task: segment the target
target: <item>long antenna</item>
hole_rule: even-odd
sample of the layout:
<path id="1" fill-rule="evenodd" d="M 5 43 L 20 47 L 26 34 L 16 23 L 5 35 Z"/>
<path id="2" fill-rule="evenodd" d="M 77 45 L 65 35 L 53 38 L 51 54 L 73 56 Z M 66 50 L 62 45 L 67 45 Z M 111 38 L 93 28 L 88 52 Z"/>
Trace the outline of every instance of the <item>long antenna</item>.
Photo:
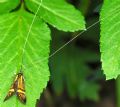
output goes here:
<path id="1" fill-rule="evenodd" d="M 100 22 L 101 20 L 105 20 L 105 19 L 110 17 L 111 16 L 116 13 L 120 13 L 120 9 L 117 7 L 118 8 L 114 8 L 111 12 L 113 12 L 113 14 L 110 14 L 100 20 L 99 20 L 95 22 L 91 25 L 87 27 L 87 29 L 79 33 L 71 39 L 66 43 L 64 44 L 54 52 L 48 57 L 43 58 L 45 59 L 39 60 L 35 60 L 35 62 L 36 64 L 43 61 L 47 60 L 47 59 L 52 57 L 53 56 L 61 50 L 68 45 L 79 36 L 86 32 L 86 31 L 90 29 Z M 115 13 L 114 12 L 116 9 L 117 11 Z M 29 64 L 26 64 L 27 67 Z M 31 68 L 30 66 L 29 69 Z M 119 10 L 117 10 L 117 9 L 118 9 Z"/>
<path id="2" fill-rule="evenodd" d="M 25 50 L 28 39 L 30 35 L 31 30 L 34 23 L 35 19 L 36 18 L 40 8 L 42 4 L 42 0 L 41 1 L 39 4 L 34 16 L 28 31 L 25 41 L 22 51 L 22 55 L 21 66 L 21 71 L 19 72 L 22 72 L 23 62 Z M 24 0 L 20 0 L 22 1 Z"/>

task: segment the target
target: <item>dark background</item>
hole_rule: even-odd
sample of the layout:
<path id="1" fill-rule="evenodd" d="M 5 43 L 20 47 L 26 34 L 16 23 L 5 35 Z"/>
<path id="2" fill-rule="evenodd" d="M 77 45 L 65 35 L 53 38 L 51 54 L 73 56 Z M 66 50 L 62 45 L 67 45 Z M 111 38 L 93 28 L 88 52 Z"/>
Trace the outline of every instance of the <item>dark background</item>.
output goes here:
<path id="1" fill-rule="evenodd" d="M 47 87 L 44 91 L 43 95 L 42 95 L 40 100 L 38 100 L 37 105 L 37 107 L 89 107 L 116 107 L 116 97 L 115 80 L 112 80 L 106 81 L 101 67 L 100 54 L 100 23 L 99 23 L 89 29 L 81 35 L 54 55 L 49 59 L 49 66 L 51 74 L 50 80 Z M 86 27 L 88 27 L 99 20 L 99 15 L 103 2 L 102 0 L 68 0 L 66 1 L 74 5 L 77 9 L 81 11 L 85 18 L 86 23 Z M 50 54 L 54 53 L 59 48 L 70 40 L 79 33 L 80 33 L 80 31 L 72 33 L 70 32 L 65 32 L 59 31 L 49 25 L 50 26 L 52 31 L 51 52 Z"/>

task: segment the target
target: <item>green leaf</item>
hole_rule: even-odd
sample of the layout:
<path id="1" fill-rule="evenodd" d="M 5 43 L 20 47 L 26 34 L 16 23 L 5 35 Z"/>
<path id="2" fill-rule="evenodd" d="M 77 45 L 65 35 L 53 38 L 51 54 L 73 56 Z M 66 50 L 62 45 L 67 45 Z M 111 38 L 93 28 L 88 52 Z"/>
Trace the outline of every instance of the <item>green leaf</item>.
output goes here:
<path id="1" fill-rule="evenodd" d="M 14 9 L 19 5 L 20 1 L 21 0 L 0 0 L 0 14 L 2 14 L 8 12 L 9 12 L 13 9 Z"/>
<path id="2" fill-rule="evenodd" d="M 100 19 L 101 17 L 101 37 L 100 42 L 101 42 L 100 46 L 101 50 L 101 55 L 102 67 L 104 71 L 105 76 L 106 74 L 106 79 L 110 79 L 115 78 L 120 74 L 120 29 L 119 31 L 120 23 L 120 11 L 119 13 L 120 7 L 120 0 L 105 0 L 104 3 L 103 7 L 102 8 L 101 15 Z"/>
<path id="3" fill-rule="evenodd" d="M 11 98 L 5 102 L 3 102 L 4 99 L 9 90 L 10 87 L 15 77 L 15 74 L 19 72 L 22 57 L 23 47 L 25 43 L 26 37 L 30 27 L 34 15 L 28 13 L 23 10 L 13 13 L 11 13 L 0 16 L 0 66 L 0 107 L 8 107 L 12 104 L 12 107 L 24 107 L 22 106 L 31 107 L 35 107 L 36 101 L 37 98 L 38 100 L 41 93 L 46 86 L 49 79 L 48 59 L 49 53 L 50 32 L 50 31 L 47 26 L 40 18 L 36 18 L 31 30 L 26 46 L 23 56 L 23 72 L 25 80 L 25 87 L 27 99 L 27 101 L 26 105 L 21 104 L 21 102 L 17 99 L 15 95 Z M 42 62 L 38 63 L 35 62 L 39 60 Z M 43 59 L 46 58 L 46 60 Z M 43 61 L 40 60 L 45 60 Z"/>
<path id="4" fill-rule="evenodd" d="M 63 0 L 50 0 L 52 1 L 48 0 L 24 0 L 26 1 L 26 4 L 28 8 L 29 9 L 35 13 L 40 3 L 41 3 L 41 5 L 40 9 L 38 13 L 39 16 L 41 17 L 47 22 L 53 26 L 60 30 L 66 31 L 70 31 L 83 30 L 85 29 L 85 22 L 83 17 L 81 13 L 71 5 L 66 2 Z M 42 1 L 42 3 L 40 2 Z"/>
<path id="5" fill-rule="evenodd" d="M 95 101 L 98 101 L 99 99 L 98 92 L 100 88 L 100 86 L 99 85 L 94 83 L 95 82 L 82 81 L 84 82 L 81 82 L 80 86 L 79 84 L 79 92 L 81 100 L 85 100 L 87 97 L 87 99 L 91 99 Z"/>

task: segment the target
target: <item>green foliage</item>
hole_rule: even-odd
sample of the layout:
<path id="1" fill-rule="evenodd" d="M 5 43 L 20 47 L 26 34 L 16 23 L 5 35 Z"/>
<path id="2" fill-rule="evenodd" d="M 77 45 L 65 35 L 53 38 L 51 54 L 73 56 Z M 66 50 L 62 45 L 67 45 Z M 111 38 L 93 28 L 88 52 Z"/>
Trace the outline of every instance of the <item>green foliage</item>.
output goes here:
<path id="1" fill-rule="evenodd" d="M 2 14 L 10 11 L 16 7 L 17 7 L 20 2 L 20 0 L 0 0 L 0 14 Z"/>
<path id="2" fill-rule="evenodd" d="M 120 11 L 119 13 L 120 7 L 120 0 L 105 0 L 104 3 L 104 4 L 102 8 L 101 15 L 100 19 L 101 17 L 101 38 L 100 42 L 101 42 L 100 46 L 101 50 L 101 55 L 102 67 L 104 71 L 105 76 L 106 74 L 106 79 L 110 79 L 115 78 L 120 74 L 120 50 L 119 52 L 120 48 L 120 29 L 119 31 L 120 23 Z"/>
<path id="3" fill-rule="evenodd" d="M 81 100 L 90 99 L 91 100 L 98 101 L 99 99 L 98 90 L 99 92 L 100 87 L 97 83 L 93 82 L 89 82 L 84 80 L 80 83 L 79 88 L 79 96 Z"/>
<path id="4" fill-rule="evenodd" d="M 49 70 L 48 65 L 49 49 L 50 35 L 50 31 L 46 24 L 41 18 L 45 19 L 45 21 L 62 30 L 67 31 L 73 31 L 83 29 L 85 28 L 83 17 L 79 12 L 70 5 L 67 3 L 62 1 L 56 2 L 52 0 L 48 2 L 48 0 L 44 0 L 39 12 L 39 16 L 41 13 L 41 17 L 40 19 L 40 17 L 37 16 L 33 25 L 28 39 L 26 39 L 35 13 L 37 9 L 33 4 L 37 4 L 37 8 L 38 6 L 39 1 L 31 1 L 31 2 L 26 0 L 25 4 L 27 4 L 26 8 L 30 9 L 34 13 L 32 14 L 26 11 L 23 7 L 23 4 L 20 8 L 13 12 L 9 13 L 10 11 L 14 9 L 19 5 L 20 1 L 21 0 L 14 0 L 14 2 L 11 2 L 11 0 L 3 0 L 1 1 L 0 2 L 0 13 L 2 13 L 2 15 L 0 15 L 0 107 L 8 107 L 11 105 L 14 107 L 20 107 L 25 106 L 30 107 L 34 107 L 36 102 L 36 99 L 38 99 L 40 94 L 45 87 L 49 79 Z M 25 81 L 25 87 L 27 99 L 27 101 L 26 105 L 21 104 L 16 97 L 17 96 L 14 96 L 7 101 L 3 102 L 4 99 L 9 90 L 10 87 L 15 77 L 15 74 L 19 72 L 21 63 L 23 66 L 23 70 Z M 23 49 L 26 42 L 25 52 L 23 55 Z M 30 8 L 32 4 L 32 2 L 34 7 Z M 63 7 L 62 7 L 58 4 L 60 3 Z M 48 11 L 48 9 L 52 10 L 53 11 Z M 23 64 L 22 61 L 22 56 L 23 58 Z M 71 13 L 68 12 L 71 11 Z"/>
<path id="5" fill-rule="evenodd" d="M 60 95 L 64 90 L 66 88 L 70 97 L 74 97 L 78 96 L 81 100 L 89 99 L 91 100 L 95 100 L 95 101 L 99 99 L 98 91 L 99 89 L 99 85 L 93 80 L 89 80 L 88 78 L 91 74 L 92 76 L 93 70 L 86 64 L 89 62 L 95 62 L 99 60 L 99 56 L 95 53 L 87 49 L 84 50 L 81 48 L 76 47 L 74 43 L 71 44 L 60 51 L 59 52 L 59 53 L 54 56 L 55 57 L 50 58 L 51 79 L 53 84 L 53 89 L 55 90 L 56 94 Z M 58 36 L 60 37 L 54 36 L 53 39 L 52 49 L 51 53 L 52 53 L 57 49 L 64 44 L 65 44 L 64 40 L 62 39 L 63 37 L 61 36 L 62 34 Z"/>
<path id="6" fill-rule="evenodd" d="M 0 93 L 1 91 L 0 98 L 0 107 L 7 107 L 11 105 L 15 107 L 19 106 L 20 107 L 24 105 L 20 103 L 18 103 L 18 99 L 16 102 L 16 96 L 12 97 L 9 101 L 3 102 L 3 100 L 6 95 L 7 94 L 11 84 L 13 83 L 13 79 L 15 78 L 15 73 L 19 72 L 20 67 L 22 56 L 22 51 L 26 38 L 27 33 L 29 29 L 29 27 L 33 18 L 33 15 L 29 14 L 23 10 L 21 10 L 18 12 L 7 14 L 6 14 L 0 17 L 1 22 L 0 23 L 0 34 L 1 32 L 0 39 L 1 37 L 0 44 L 0 49 L 1 51 L 0 56 L 1 60 L 0 67 Z M 44 87 L 46 87 L 47 82 L 49 79 L 48 61 L 47 60 L 39 64 L 35 62 L 38 59 L 42 60 L 44 57 L 48 57 L 49 53 L 49 52 L 50 33 L 49 29 L 45 23 L 40 19 L 36 18 L 36 19 L 33 25 L 28 42 L 26 46 L 25 51 L 23 62 L 23 70 L 25 78 L 25 86 L 27 99 L 27 103 L 26 106 L 28 107 L 32 107 L 36 104 L 36 99 L 39 98 L 39 95 L 42 91 Z M 38 83 L 40 84 L 36 84 L 36 82 Z"/>
<path id="7" fill-rule="evenodd" d="M 53 26 L 60 30 L 67 31 L 74 31 L 78 30 L 82 29 L 81 30 L 85 29 L 85 23 L 83 17 L 79 11 L 77 10 L 71 5 L 66 2 L 65 1 L 65 0 L 35 0 L 37 1 L 33 0 L 25 0 L 28 7 L 32 12 L 33 9 L 34 13 L 38 7 L 38 6 L 40 3 L 42 1 L 41 7 L 39 13 L 37 14 L 41 17 L 47 22 Z"/>

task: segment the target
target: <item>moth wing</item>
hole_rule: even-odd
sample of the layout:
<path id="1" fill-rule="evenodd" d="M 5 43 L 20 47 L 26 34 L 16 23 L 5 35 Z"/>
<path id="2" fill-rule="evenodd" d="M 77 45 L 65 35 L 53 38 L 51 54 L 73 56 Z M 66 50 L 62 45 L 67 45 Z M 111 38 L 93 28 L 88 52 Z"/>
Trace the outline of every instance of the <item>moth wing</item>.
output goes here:
<path id="1" fill-rule="evenodd" d="M 4 100 L 5 102 L 7 100 L 14 95 L 15 92 L 14 85 L 12 85 L 9 91 Z"/>
<path id="2" fill-rule="evenodd" d="M 9 91 L 4 100 L 5 102 L 7 100 L 15 94 L 16 90 L 16 88 L 18 76 L 16 76 L 16 77 L 13 84 L 11 86 Z"/>
<path id="3" fill-rule="evenodd" d="M 21 102 L 25 104 L 26 103 L 26 99 L 25 92 L 21 90 L 18 90 L 17 92 L 17 96 Z"/>
<path id="4" fill-rule="evenodd" d="M 17 87 L 17 96 L 21 102 L 25 104 L 26 102 L 25 88 L 24 79 L 22 74 L 19 74 L 18 82 Z"/>

